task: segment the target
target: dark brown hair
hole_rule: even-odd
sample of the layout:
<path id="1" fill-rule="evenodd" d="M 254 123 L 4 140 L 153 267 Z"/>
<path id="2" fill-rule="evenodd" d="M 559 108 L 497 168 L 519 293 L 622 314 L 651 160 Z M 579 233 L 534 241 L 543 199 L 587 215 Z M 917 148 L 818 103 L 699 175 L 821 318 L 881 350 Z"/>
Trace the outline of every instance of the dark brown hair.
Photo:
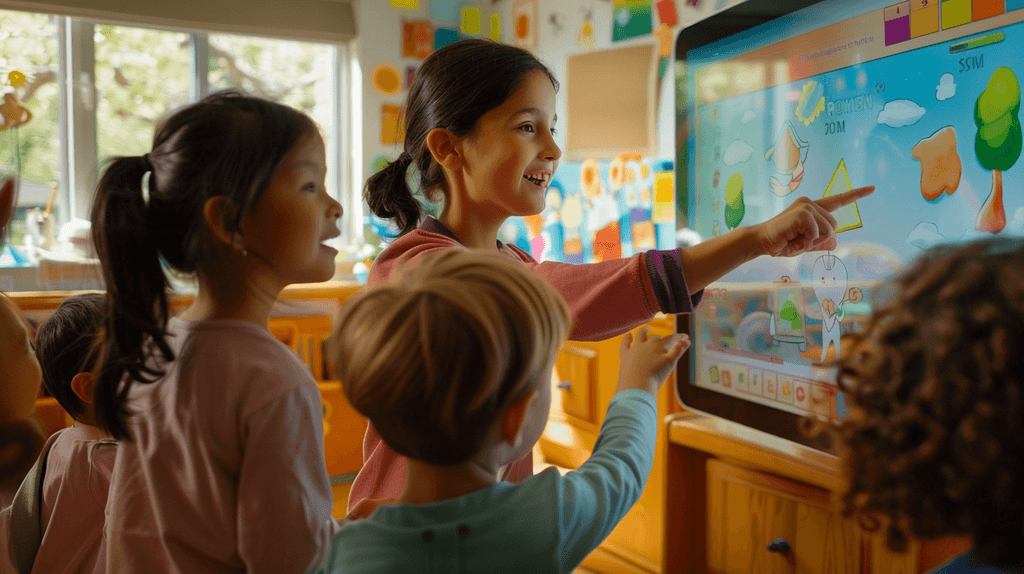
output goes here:
<path id="1" fill-rule="evenodd" d="M 1024 565 L 1024 403 L 1024 239 L 995 238 L 953 247 L 937 247 L 925 253 L 895 280 L 891 299 L 876 309 L 867 329 L 840 361 L 839 384 L 849 394 L 851 413 L 839 426 L 847 449 L 844 466 L 849 486 L 843 496 L 846 516 L 858 516 L 862 525 L 875 531 L 884 522 L 890 548 L 904 551 L 910 538 L 935 538 L 953 534 L 971 536 L 978 556 L 999 568 Z"/>
<path id="2" fill-rule="evenodd" d="M 282 162 L 301 139 L 317 130 L 309 116 L 287 106 L 231 91 L 213 94 L 175 113 L 157 128 L 151 153 L 142 156 L 112 158 L 98 183 L 92 214 L 92 235 L 102 267 L 108 299 L 102 365 L 95 391 L 96 423 L 118 439 L 128 438 L 126 425 L 128 392 L 133 382 L 150 383 L 165 374 L 159 362 L 175 359 L 165 337 L 168 309 L 163 265 L 186 275 L 213 271 L 203 213 L 205 202 L 214 196 L 225 196 L 231 209 L 226 229 L 238 231 L 240 221 L 259 199 Z M 143 197 L 142 178 L 150 171 L 148 204 Z"/>
<path id="3" fill-rule="evenodd" d="M 428 201 L 439 202 L 438 192 L 445 193 L 445 179 L 441 166 L 435 162 L 427 145 L 427 136 L 434 128 L 445 128 L 458 138 L 472 134 L 481 116 L 500 105 L 513 95 L 529 72 L 537 70 L 545 74 L 557 91 L 558 83 L 551 71 L 527 50 L 485 39 L 470 39 L 451 44 L 431 54 L 418 69 L 404 108 L 404 148 L 399 157 L 367 180 L 364 191 L 364 197 L 371 211 L 383 220 L 394 220 L 403 235 L 419 225 L 422 209 L 407 182 L 408 167 L 415 164 L 420 176 L 420 191 Z"/>
<path id="4" fill-rule="evenodd" d="M 98 339 L 105 321 L 105 295 L 100 293 L 91 293 L 71 296 L 64 300 L 54 313 L 41 323 L 37 331 L 35 344 L 37 357 L 40 362 L 44 386 L 70 416 L 75 418 L 83 412 L 84 406 L 71 387 L 71 380 L 79 373 L 91 371 L 95 365 Z"/>
<path id="5" fill-rule="evenodd" d="M 503 410 L 549 380 L 551 362 L 568 333 L 571 321 L 567 304 L 551 286 L 519 264 L 499 254 L 449 248 L 423 257 L 414 267 L 395 274 L 388 282 L 354 295 L 340 312 L 330 346 L 336 374 L 352 407 L 368 418 L 389 446 L 402 455 L 434 464 L 447 465 L 466 461 L 478 452 Z"/>

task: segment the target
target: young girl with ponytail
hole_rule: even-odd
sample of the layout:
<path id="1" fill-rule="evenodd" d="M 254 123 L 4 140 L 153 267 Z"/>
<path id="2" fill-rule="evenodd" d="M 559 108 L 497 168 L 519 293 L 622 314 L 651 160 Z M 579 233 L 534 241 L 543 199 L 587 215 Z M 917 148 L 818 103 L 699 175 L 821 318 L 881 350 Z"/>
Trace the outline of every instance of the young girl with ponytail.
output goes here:
<path id="1" fill-rule="evenodd" d="M 336 251 L 321 242 L 336 236 L 341 207 L 325 190 L 326 159 L 323 140 L 311 118 L 286 106 L 229 92 L 214 94 L 174 114 L 157 129 L 152 149 L 146 156 L 114 158 L 100 179 L 92 215 L 93 233 L 106 284 L 109 315 L 95 394 L 96 422 L 122 443 L 112 475 L 106 525 L 107 565 L 110 572 L 249 572 L 300 573 L 321 560 L 337 524 L 331 517 L 332 495 L 323 455 L 322 406 L 318 388 L 305 364 L 271 335 L 266 325 L 276 297 L 289 283 L 325 281 L 332 276 Z M 164 266 L 197 279 L 199 289 L 193 304 L 179 316 L 170 317 Z"/>
<path id="2" fill-rule="evenodd" d="M 741 228 L 686 249 L 644 252 L 629 258 L 582 265 L 552 262 L 538 263 L 525 251 L 497 241 L 498 230 L 508 217 L 541 213 L 547 189 L 562 153 L 554 141 L 556 80 L 550 70 L 528 51 L 488 40 L 474 39 L 454 43 L 431 54 L 418 69 L 405 106 L 404 148 L 398 159 L 367 180 L 364 194 L 371 211 L 381 218 L 394 220 L 402 233 L 375 261 L 369 273 L 368 286 L 379 284 L 401 266 L 436 250 L 458 248 L 496 251 L 518 261 L 550 283 L 570 305 L 573 327 L 570 340 L 600 340 L 620 335 L 652 319 L 656 313 L 690 313 L 699 302 L 704 287 L 740 265 L 761 255 L 790 256 L 809 250 L 834 248 L 836 221 L 829 212 L 872 193 L 872 186 L 814 201 L 800 197 L 778 216 L 761 224 Z M 375 503 L 356 508 L 360 501 L 395 499 L 402 491 L 406 476 L 405 460 L 386 445 L 371 424 L 364 439 L 364 465 L 353 485 L 348 504 L 354 515 L 364 515 Z M 439 218 L 422 217 L 420 206 L 406 182 L 407 170 L 414 164 L 418 171 L 420 192 L 431 201 L 444 201 Z M 507 470 L 506 479 L 517 481 L 533 474 L 530 454 Z"/>

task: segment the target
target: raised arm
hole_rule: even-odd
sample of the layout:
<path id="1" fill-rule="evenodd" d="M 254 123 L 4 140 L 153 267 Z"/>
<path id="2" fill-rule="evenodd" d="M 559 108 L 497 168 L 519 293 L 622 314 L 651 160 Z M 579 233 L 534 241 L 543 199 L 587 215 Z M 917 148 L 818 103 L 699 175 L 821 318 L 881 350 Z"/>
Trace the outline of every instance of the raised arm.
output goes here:
<path id="1" fill-rule="evenodd" d="M 762 255 L 790 257 L 807 251 L 835 249 L 835 229 L 838 224 L 830 212 L 872 194 L 875 186 L 868 186 L 813 201 L 805 197 L 799 198 L 780 214 L 765 222 L 751 226 L 738 228 L 724 235 L 706 240 L 692 247 L 681 249 L 680 254 L 687 285 L 691 292 L 697 292 L 741 265 Z"/>

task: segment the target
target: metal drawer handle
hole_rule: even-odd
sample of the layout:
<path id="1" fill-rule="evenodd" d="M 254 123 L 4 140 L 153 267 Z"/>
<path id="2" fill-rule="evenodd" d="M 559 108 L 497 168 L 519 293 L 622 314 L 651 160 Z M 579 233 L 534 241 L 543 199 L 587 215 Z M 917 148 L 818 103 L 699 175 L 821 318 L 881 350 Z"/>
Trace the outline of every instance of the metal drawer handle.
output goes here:
<path id="1" fill-rule="evenodd" d="M 557 388 L 567 391 L 571 391 L 571 381 L 565 380 L 567 381 L 562 381 L 557 384 Z"/>
<path id="2" fill-rule="evenodd" d="M 783 538 L 779 538 L 772 542 L 767 545 L 767 550 L 770 552 L 774 552 L 782 555 L 783 556 L 787 556 L 791 553 L 791 548 L 787 541 Z"/>

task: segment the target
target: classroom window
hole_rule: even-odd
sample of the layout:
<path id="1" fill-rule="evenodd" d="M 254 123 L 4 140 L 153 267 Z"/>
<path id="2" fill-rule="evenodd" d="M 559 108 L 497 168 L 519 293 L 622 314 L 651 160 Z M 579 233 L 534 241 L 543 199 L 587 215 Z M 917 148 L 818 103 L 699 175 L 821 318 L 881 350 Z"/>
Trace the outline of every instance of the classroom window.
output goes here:
<path id="1" fill-rule="evenodd" d="M 151 149 L 154 127 L 171 112 L 217 90 L 233 88 L 296 107 L 310 115 L 322 131 L 328 154 L 328 187 L 349 214 L 360 200 L 350 181 L 347 103 L 349 55 L 346 45 L 312 43 L 188 30 L 159 29 L 51 15 L 0 10 L 0 35 L 4 48 L 0 61 L 0 93 L 12 92 L 34 117 L 18 130 L 0 130 L 0 176 L 21 172 L 15 218 L 0 257 L 0 291 L 96 288 L 99 273 L 66 275 L 42 268 L 52 254 L 40 249 L 47 241 L 39 215 L 50 213 L 54 235 L 68 220 L 89 218 L 95 184 L 107 158 L 125 155 L 139 155 Z M 12 70 L 25 72 L 28 82 L 13 87 L 7 79 Z M 342 242 L 356 239 L 353 226 L 343 226 Z"/>

